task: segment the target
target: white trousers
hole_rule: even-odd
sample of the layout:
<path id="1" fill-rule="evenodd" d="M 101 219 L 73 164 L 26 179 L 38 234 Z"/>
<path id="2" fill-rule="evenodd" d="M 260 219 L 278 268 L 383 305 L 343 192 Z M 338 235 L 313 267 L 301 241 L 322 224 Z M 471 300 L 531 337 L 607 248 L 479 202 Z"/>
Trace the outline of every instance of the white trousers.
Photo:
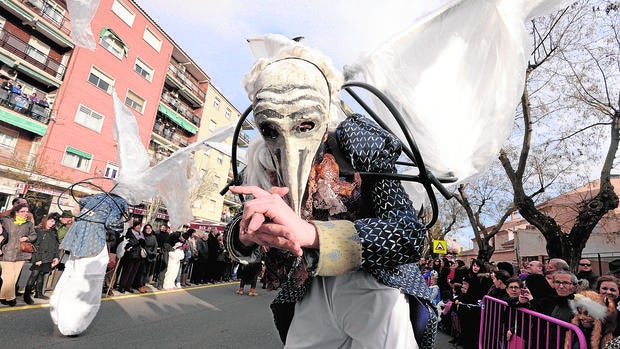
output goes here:
<path id="1" fill-rule="evenodd" d="M 96 257 L 75 258 L 72 254 L 65 263 L 65 268 L 50 298 L 50 311 L 52 320 L 63 335 L 77 335 L 86 330 L 97 314 L 101 302 L 103 282 L 109 258 L 106 245 Z"/>
<path id="2" fill-rule="evenodd" d="M 295 314 L 288 333 L 285 348 L 291 349 L 306 348 L 382 348 L 417 349 L 418 345 L 415 339 L 409 316 L 409 306 L 405 295 L 398 290 L 381 284 L 373 276 L 360 271 L 334 277 L 318 277 L 313 281 L 310 289 L 301 302 L 295 306 Z"/>

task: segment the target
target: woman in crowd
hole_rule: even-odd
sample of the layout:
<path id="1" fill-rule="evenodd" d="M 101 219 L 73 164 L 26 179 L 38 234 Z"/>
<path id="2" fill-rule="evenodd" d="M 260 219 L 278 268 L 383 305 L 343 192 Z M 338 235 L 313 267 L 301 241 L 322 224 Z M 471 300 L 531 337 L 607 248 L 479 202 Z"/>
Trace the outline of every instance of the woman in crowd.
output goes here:
<path id="1" fill-rule="evenodd" d="M 31 296 L 33 288 L 35 291 L 35 298 L 46 300 L 50 298 L 44 295 L 44 289 L 45 277 L 59 262 L 59 242 L 56 228 L 56 224 L 60 218 L 59 213 L 53 213 L 42 218 L 41 223 L 35 228 L 37 236 L 35 244 L 35 251 L 31 257 L 32 265 L 30 268 L 31 273 L 28 279 L 23 297 L 26 304 L 33 304 L 34 302 Z"/>
<path id="2" fill-rule="evenodd" d="M 618 307 L 620 307 L 620 279 L 617 278 L 611 275 L 606 275 L 599 277 L 596 287 L 598 293 L 604 296 L 613 301 L 616 307 L 616 311 L 611 313 L 607 322 L 608 324 L 615 323 L 616 326 L 612 336 L 616 337 L 620 336 L 620 311 L 618 311 Z"/>
<path id="3" fill-rule="evenodd" d="M 158 247 L 157 238 L 153 232 L 152 224 L 147 224 L 143 227 L 142 231 L 145 241 L 145 248 L 147 256 L 144 262 L 144 273 L 141 273 L 140 285 L 144 288 L 147 282 L 148 283 L 152 282 L 154 273 L 155 263 L 157 255 L 157 251 Z"/>
<path id="4" fill-rule="evenodd" d="M 488 271 L 484 263 L 476 259 L 471 262 L 467 277 L 469 286 L 468 289 L 468 293 L 470 297 L 473 297 L 479 300 L 486 294 L 487 294 L 492 284 Z"/>
<path id="5" fill-rule="evenodd" d="M 144 259 L 146 259 L 146 252 L 144 248 L 145 244 L 145 240 L 140 228 L 141 223 L 137 221 L 134 221 L 131 228 L 125 233 L 126 244 L 124 248 L 125 252 L 123 258 L 122 269 L 118 292 L 123 293 L 126 291 L 131 291 L 132 286 L 136 286 L 134 283 L 139 272 L 143 265 Z"/>
<path id="6" fill-rule="evenodd" d="M 464 349 L 471 349 L 478 348 L 478 336 L 480 329 L 480 321 L 481 309 L 480 302 L 481 298 L 480 295 L 474 294 L 470 294 L 471 281 L 476 282 L 474 278 L 468 277 L 463 280 L 461 288 L 461 294 L 454 302 L 453 309 L 455 308 L 458 318 L 458 328 L 460 328 L 460 333 L 456 340 Z"/>
<path id="7" fill-rule="evenodd" d="M 29 210 L 27 204 L 22 203 L 13 206 L 8 216 L 1 219 L 2 230 L 5 231 L 8 237 L 7 242 L 3 249 L 3 254 L 0 258 L 0 264 L 2 283 L 0 290 L 0 304 L 15 306 L 17 303 L 15 286 L 24 263 L 32 257 L 31 253 L 20 251 L 20 242 L 24 241 L 35 242 L 37 235 L 33 223 L 27 220 Z"/>
<path id="8" fill-rule="evenodd" d="M 491 279 L 493 283 L 492 287 L 490 289 L 487 294 L 491 297 L 505 301 L 508 301 L 509 296 L 507 292 L 507 284 L 509 277 L 510 279 L 510 274 L 505 270 L 496 270 L 491 273 Z"/>

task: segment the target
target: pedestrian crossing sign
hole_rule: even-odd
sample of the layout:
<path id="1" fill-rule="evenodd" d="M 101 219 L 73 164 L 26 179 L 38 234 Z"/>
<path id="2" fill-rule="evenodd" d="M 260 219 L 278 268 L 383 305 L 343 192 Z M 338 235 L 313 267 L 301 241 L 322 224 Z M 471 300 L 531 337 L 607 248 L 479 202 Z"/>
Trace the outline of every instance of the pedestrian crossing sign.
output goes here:
<path id="1" fill-rule="evenodd" d="M 447 245 L 445 240 L 433 240 L 433 253 L 440 254 L 447 254 Z"/>

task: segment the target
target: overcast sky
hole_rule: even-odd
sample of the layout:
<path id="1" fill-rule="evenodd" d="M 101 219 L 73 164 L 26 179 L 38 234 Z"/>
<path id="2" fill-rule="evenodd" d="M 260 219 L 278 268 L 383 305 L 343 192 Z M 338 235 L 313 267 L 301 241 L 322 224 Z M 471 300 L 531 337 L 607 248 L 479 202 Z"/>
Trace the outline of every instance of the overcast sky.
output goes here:
<path id="1" fill-rule="evenodd" d="M 381 2 L 374 0 L 341 1 L 313 0 L 297 0 L 293 1 L 279 0 L 243 1 L 188 0 L 184 1 L 154 0 L 135 0 L 210 76 L 214 85 L 242 112 L 250 104 L 239 82 L 254 62 L 244 39 L 271 33 L 281 34 L 288 37 L 303 36 L 308 45 L 319 49 L 332 58 L 337 67 L 356 62 L 360 54 L 371 50 L 393 35 L 402 31 L 418 16 L 432 6 L 447 0 L 426 0 L 422 1 L 396 0 Z"/>

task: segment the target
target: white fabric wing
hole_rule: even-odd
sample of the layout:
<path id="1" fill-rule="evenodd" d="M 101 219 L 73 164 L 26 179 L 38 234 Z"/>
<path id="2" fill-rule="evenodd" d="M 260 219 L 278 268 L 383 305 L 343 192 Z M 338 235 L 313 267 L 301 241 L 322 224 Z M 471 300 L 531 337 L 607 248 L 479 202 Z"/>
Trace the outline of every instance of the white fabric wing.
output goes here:
<path id="1" fill-rule="evenodd" d="M 100 0 L 66 0 L 67 8 L 70 14 L 71 22 L 71 37 L 76 45 L 87 48 L 91 50 L 95 50 L 96 44 L 91 27 L 91 22 L 97 11 Z"/>
<path id="2" fill-rule="evenodd" d="M 524 88 L 525 72 L 530 52 L 528 34 L 525 27 L 526 19 L 563 5 L 565 1 L 523 0 L 468 0 L 447 2 L 435 11 L 417 21 L 413 27 L 365 57 L 353 68 L 361 73 L 366 81 L 386 94 L 402 113 L 429 169 L 438 176 L 449 175 L 456 176 L 460 183 L 486 170 L 510 132 L 516 107 Z M 380 115 L 396 135 L 405 140 L 401 130 L 385 108 L 376 103 Z"/>

